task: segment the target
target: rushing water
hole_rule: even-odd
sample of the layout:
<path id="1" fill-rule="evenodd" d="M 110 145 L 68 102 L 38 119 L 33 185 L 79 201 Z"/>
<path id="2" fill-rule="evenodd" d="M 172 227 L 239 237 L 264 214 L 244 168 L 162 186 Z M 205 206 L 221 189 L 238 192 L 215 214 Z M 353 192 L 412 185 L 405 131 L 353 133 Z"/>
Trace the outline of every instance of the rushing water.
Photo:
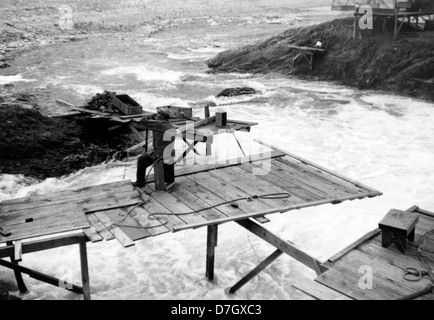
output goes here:
<path id="1" fill-rule="evenodd" d="M 377 92 L 364 92 L 330 83 L 302 81 L 275 75 L 226 74 L 220 75 L 207 75 L 204 61 L 220 51 L 283 29 L 283 26 L 269 26 L 265 29 L 201 26 L 194 29 L 165 32 L 150 38 L 126 36 L 124 40 L 114 37 L 44 47 L 23 53 L 17 61 L 26 66 L 18 77 L 1 77 L 0 82 L 21 81 L 18 85 L 49 90 L 54 98 L 72 99 L 79 104 L 99 91 L 110 90 L 129 94 L 149 110 L 162 105 L 192 106 L 201 116 L 204 99 L 219 103 L 215 110 L 226 110 L 231 118 L 260 122 L 249 134 L 239 132 L 238 137 L 246 145 L 252 138 L 260 137 L 280 147 L 355 179 L 384 192 L 382 197 L 348 202 L 335 206 L 329 205 L 276 215 L 266 227 L 318 258 L 324 260 L 375 227 L 390 208 L 405 209 L 415 204 L 428 209 L 434 209 L 434 104 Z M 227 224 L 220 228 L 216 260 L 216 281 L 210 284 L 204 277 L 206 234 L 204 229 L 160 236 L 139 242 L 133 248 L 124 249 L 115 241 L 88 245 L 93 299 L 298 299 L 307 298 L 290 286 L 294 280 L 315 278 L 313 272 L 286 256 L 281 258 L 233 296 L 226 293 L 229 287 L 272 252 L 273 248 L 234 224 Z M 135 165 L 131 163 L 113 163 L 86 169 L 67 177 L 37 181 L 20 176 L 0 175 L 0 200 L 120 180 L 124 178 L 134 179 Z M 24 256 L 26 266 L 80 283 L 78 248 L 64 248 Z M 78 296 L 26 278 L 31 290 L 26 299 L 78 299 Z M 260 96 L 216 99 L 215 95 L 222 89 L 235 86 L 251 86 L 263 92 Z M 224 135 L 218 138 L 220 147 L 237 148 L 232 136 Z M 13 273 L 0 269 L 0 280 L 13 279 Z"/>

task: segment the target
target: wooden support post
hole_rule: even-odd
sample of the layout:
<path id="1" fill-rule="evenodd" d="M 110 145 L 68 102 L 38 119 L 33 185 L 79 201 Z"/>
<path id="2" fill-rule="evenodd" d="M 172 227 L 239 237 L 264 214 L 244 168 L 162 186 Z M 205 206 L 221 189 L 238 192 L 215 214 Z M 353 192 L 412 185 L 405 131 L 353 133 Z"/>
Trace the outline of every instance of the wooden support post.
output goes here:
<path id="1" fill-rule="evenodd" d="M 87 250 L 86 245 L 86 238 L 87 237 L 83 236 L 79 238 L 80 258 L 81 269 L 82 281 L 82 288 L 84 300 L 89 300 L 91 299 L 90 286 L 89 278 L 88 265 Z"/>
<path id="2" fill-rule="evenodd" d="M 266 229 L 254 222 L 249 219 L 244 220 L 236 221 L 237 223 L 260 238 L 277 248 L 284 253 L 290 256 L 313 270 L 319 275 L 323 273 L 325 269 L 321 265 L 319 261 L 287 242 L 281 239 Z"/>
<path id="3" fill-rule="evenodd" d="M 353 39 L 355 41 L 357 41 L 358 31 L 358 18 L 357 11 L 354 16 L 355 18 L 354 22 Z"/>
<path id="4" fill-rule="evenodd" d="M 212 226 L 208 226 L 207 235 L 207 243 L 206 264 L 206 277 L 207 277 L 209 281 L 213 281 L 214 277 L 214 272 L 215 250 L 216 245 L 217 247 L 218 231 L 218 225 L 210 225 Z"/>
<path id="5" fill-rule="evenodd" d="M 266 268 L 283 254 L 283 252 L 278 249 L 274 252 L 266 259 L 254 269 L 232 287 L 229 291 L 229 293 L 233 294 L 237 291 L 243 286 L 251 280 Z"/>
<path id="6" fill-rule="evenodd" d="M 14 273 L 16 278 L 17 283 L 20 293 L 24 293 L 28 292 L 28 290 L 24 282 L 22 275 L 20 271 L 16 269 L 14 269 Z M 16 264 L 18 267 L 18 262 L 19 261 L 15 260 L 15 251 L 14 254 L 10 256 L 11 263 Z M 6 243 L 8 246 L 12 246 L 13 245 L 13 241 L 9 241 Z"/>
<path id="7" fill-rule="evenodd" d="M 210 117 L 210 111 L 209 106 L 205 106 L 204 109 L 204 111 L 205 119 Z"/>
<path id="8" fill-rule="evenodd" d="M 396 40 L 398 35 L 398 13 L 397 9 L 395 9 L 394 24 L 394 35 L 393 40 Z"/>
<path id="9" fill-rule="evenodd" d="M 155 185 L 155 189 L 158 191 L 164 191 L 165 189 L 165 184 L 164 165 L 163 160 L 159 161 L 157 161 L 154 165 L 154 173 Z"/>

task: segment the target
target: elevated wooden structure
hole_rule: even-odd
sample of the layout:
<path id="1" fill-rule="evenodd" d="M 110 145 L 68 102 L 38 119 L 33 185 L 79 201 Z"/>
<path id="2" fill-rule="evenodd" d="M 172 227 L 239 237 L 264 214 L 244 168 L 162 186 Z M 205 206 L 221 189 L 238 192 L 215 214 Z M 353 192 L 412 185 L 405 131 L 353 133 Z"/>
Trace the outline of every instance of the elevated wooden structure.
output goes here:
<path id="1" fill-rule="evenodd" d="M 0 249 L 0 258 L 11 257 L 11 262 L 1 259 L 0 265 L 13 269 L 22 292 L 26 291 L 21 272 L 37 279 L 84 295 L 85 299 L 90 299 L 90 289 L 87 263 L 86 242 L 108 241 L 116 239 L 125 247 L 133 246 L 135 241 L 167 233 L 204 227 L 208 227 L 207 246 L 206 275 L 211 281 L 214 276 L 214 253 L 217 243 L 218 225 L 234 221 L 275 247 L 276 251 L 259 266 L 232 288 L 231 293 L 235 291 L 284 253 L 289 255 L 320 274 L 323 270 L 319 262 L 288 242 L 281 239 L 260 225 L 269 221 L 267 215 L 330 203 L 337 204 L 347 200 L 361 199 L 381 195 L 378 191 L 319 166 L 309 161 L 272 147 L 270 153 L 242 158 L 213 165 L 198 165 L 176 169 L 176 182 L 169 190 L 156 192 L 152 176 L 144 189 L 133 188 L 130 180 L 30 197 L 1 202 L 0 207 L 1 244 Z M 79 243 L 80 248 L 83 286 L 65 284 L 60 280 L 19 265 L 23 254 L 40 251 Z M 31 240 L 42 235 L 43 239 Z"/>
<path id="2" fill-rule="evenodd" d="M 401 300 L 409 299 L 434 300 L 434 293 L 432 289 L 434 282 L 434 213 L 419 208 L 415 206 L 407 210 L 409 214 L 415 212 L 418 216 L 418 222 L 416 226 L 416 236 L 414 242 L 408 242 L 404 253 L 399 246 L 393 246 L 383 247 L 382 239 L 383 235 L 380 229 L 372 231 L 339 253 L 335 255 L 321 266 L 328 270 L 316 278 L 317 282 L 349 298 L 359 300 Z M 420 242 L 424 242 L 422 248 Z"/>
<path id="3" fill-rule="evenodd" d="M 296 62 L 298 60 L 303 57 L 309 64 L 311 72 L 313 69 L 313 63 L 315 55 L 322 54 L 326 52 L 328 52 L 324 49 L 312 47 L 302 46 L 288 45 L 288 47 L 293 49 L 293 68 L 295 68 Z"/>

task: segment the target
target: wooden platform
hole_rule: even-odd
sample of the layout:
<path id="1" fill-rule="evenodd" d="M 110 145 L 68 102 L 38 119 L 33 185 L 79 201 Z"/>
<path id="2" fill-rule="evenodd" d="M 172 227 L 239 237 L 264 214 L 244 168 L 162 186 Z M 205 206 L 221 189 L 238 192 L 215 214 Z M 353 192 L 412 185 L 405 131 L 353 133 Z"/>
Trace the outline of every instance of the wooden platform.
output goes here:
<path id="1" fill-rule="evenodd" d="M 425 275 L 418 281 L 408 281 L 404 279 L 405 269 L 410 268 L 427 272 L 427 265 L 417 257 L 418 247 L 422 237 L 428 232 L 434 230 L 434 213 L 413 207 L 406 211 L 418 213 L 419 221 L 416 227 L 416 237 L 415 242 L 408 242 L 407 247 L 408 253 L 402 253 L 396 246 L 392 245 L 387 248 L 382 248 L 382 235 L 379 229 L 369 233 L 353 244 L 338 254 L 330 258 L 323 266 L 329 269 L 315 280 L 323 285 L 336 291 L 352 299 L 363 300 L 384 300 L 399 299 L 408 295 L 414 294 L 424 289 L 432 283 L 429 276 Z M 360 272 L 362 266 L 372 267 L 372 290 L 359 286 L 359 282 L 366 270 Z M 433 240 L 428 240 L 428 250 L 423 250 L 423 256 L 430 268 L 434 270 L 434 244 Z M 434 300 L 434 293 L 418 298 L 424 300 Z"/>
<path id="2" fill-rule="evenodd" d="M 380 192 L 287 152 L 273 148 L 271 152 L 227 161 L 213 165 L 198 165 L 176 169 L 176 183 L 167 191 L 155 191 L 152 175 L 144 189 L 135 189 L 129 180 L 6 201 L 0 203 L 0 224 L 1 230 L 0 245 L 0 258 L 11 257 L 11 263 L 0 259 L 0 264 L 15 270 L 21 291 L 25 291 L 24 283 L 19 280 L 22 272 L 54 285 L 59 285 L 59 280 L 20 266 L 21 254 L 40 251 L 78 243 L 80 247 L 83 277 L 83 288 L 75 286 L 73 291 L 84 294 L 85 298 L 90 298 L 87 269 L 86 241 L 116 240 L 125 247 L 133 246 L 135 241 L 168 233 L 208 226 L 207 277 L 213 280 L 214 249 L 217 244 L 217 225 L 229 222 L 235 222 L 274 246 L 278 250 L 260 266 L 233 288 L 234 292 L 260 271 L 284 253 L 289 255 L 320 273 L 319 262 L 287 242 L 280 239 L 250 219 L 255 219 L 260 223 L 269 222 L 267 215 L 331 203 L 335 205 L 344 201 L 379 196 Z M 42 240 L 30 240 L 42 236 Z"/>

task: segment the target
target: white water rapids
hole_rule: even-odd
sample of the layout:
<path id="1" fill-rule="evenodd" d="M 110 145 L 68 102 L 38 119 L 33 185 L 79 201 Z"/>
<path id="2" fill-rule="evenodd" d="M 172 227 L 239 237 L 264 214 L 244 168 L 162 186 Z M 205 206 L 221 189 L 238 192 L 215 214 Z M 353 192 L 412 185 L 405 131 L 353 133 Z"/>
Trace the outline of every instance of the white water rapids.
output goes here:
<path id="1" fill-rule="evenodd" d="M 14 78 L 0 77 L 2 83 L 19 80 L 25 85 L 71 92 L 81 101 L 102 90 L 112 90 L 129 94 L 149 110 L 162 105 L 172 104 L 195 107 L 198 115 L 202 114 L 201 101 L 208 98 L 218 102 L 219 106 L 211 111 L 226 110 L 230 118 L 259 122 L 250 134 L 238 133 L 243 144 L 252 138 L 259 137 L 287 150 L 384 192 L 383 196 L 372 199 L 357 200 L 334 206 L 328 205 L 272 216 L 267 228 L 319 259 L 324 260 L 377 226 L 378 222 L 391 208 L 406 209 L 414 204 L 429 210 L 434 209 L 434 104 L 378 92 L 364 92 L 330 83 L 302 81 L 275 75 L 226 74 L 222 75 L 207 75 L 204 60 L 222 50 L 249 41 L 235 35 L 229 36 L 229 29 L 209 26 L 186 32 L 168 31 L 150 38 L 104 39 L 90 45 L 91 40 L 63 45 L 49 46 L 23 53 L 23 59 L 34 60 L 36 65 Z M 234 223 L 221 226 L 216 257 L 216 281 L 210 284 L 205 277 L 206 229 L 159 236 L 138 242 L 135 247 L 124 249 L 115 241 L 88 245 L 92 296 L 96 299 L 299 299 L 307 297 L 291 287 L 292 280 L 314 279 L 314 272 L 286 256 L 282 257 L 234 295 L 227 294 L 227 289 L 275 250 Z M 134 180 L 135 163 L 110 163 L 86 169 L 67 177 L 37 181 L 20 176 L 0 175 L 0 200 L 116 181 L 126 178 Z M 68 247 L 24 256 L 24 265 L 60 278 L 66 277 L 80 284 L 78 247 Z M 31 291 L 23 299 L 78 299 L 82 297 L 25 277 Z M 213 97 L 222 89 L 235 86 L 249 86 L 262 91 L 262 95 L 247 97 L 217 99 Z M 0 268 L 0 280 L 13 281 L 13 273 Z M 225 135 L 221 137 L 230 148 L 237 148 L 233 138 Z"/>

